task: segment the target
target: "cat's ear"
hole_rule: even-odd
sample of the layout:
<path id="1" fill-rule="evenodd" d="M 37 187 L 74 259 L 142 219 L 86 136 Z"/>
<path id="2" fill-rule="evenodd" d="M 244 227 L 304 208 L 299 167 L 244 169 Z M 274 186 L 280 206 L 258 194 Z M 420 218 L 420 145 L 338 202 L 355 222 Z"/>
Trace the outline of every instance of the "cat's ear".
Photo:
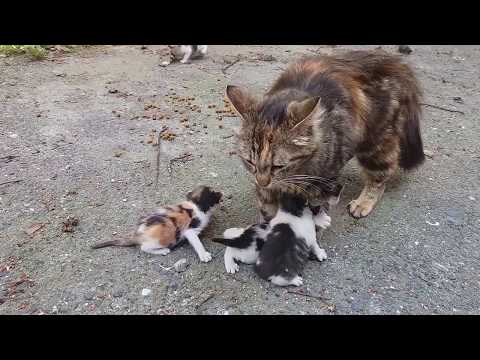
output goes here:
<path id="1" fill-rule="evenodd" d="M 236 86 L 228 85 L 226 89 L 226 96 L 236 111 L 241 117 L 243 119 L 245 119 L 245 114 L 247 114 L 250 110 L 254 108 L 256 104 L 256 100 L 251 96 L 250 96 L 246 90 L 240 87 Z"/>
<path id="2" fill-rule="evenodd" d="M 304 120 L 311 115 L 320 99 L 319 97 L 312 97 L 300 102 L 298 101 L 293 101 L 288 105 L 287 109 L 287 113 L 289 117 L 294 119 L 296 124 Z"/>
<path id="3" fill-rule="evenodd" d="M 297 145 L 306 146 L 312 144 L 312 139 L 315 129 L 315 125 L 321 122 L 324 110 L 319 100 L 319 97 L 312 97 L 300 102 L 294 101 L 289 104 L 287 108 L 287 113 L 289 117 L 289 121 L 293 125 L 290 131 L 293 143 Z"/>

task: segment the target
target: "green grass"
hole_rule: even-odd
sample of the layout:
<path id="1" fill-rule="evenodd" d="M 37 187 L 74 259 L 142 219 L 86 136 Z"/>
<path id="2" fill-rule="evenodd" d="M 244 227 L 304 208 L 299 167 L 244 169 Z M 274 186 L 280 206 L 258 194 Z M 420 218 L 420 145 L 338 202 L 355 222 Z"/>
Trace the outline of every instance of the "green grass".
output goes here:
<path id="1" fill-rule="evenodd" d="M 74 52 L 74 51 L 87 46 L 88 45 L 56 45 L 58 46 L 50 45 L 0 45 L 0 54 L 4 54 L 8 56 L 17 55 L 25 55 L 33 59 L 38 60 L 45 58 L 47 55 L 49 50 L 53 48 L 61 49 L 61 51 L 68 53 Z"/>
<path id="2" fill-rule="evenodd" d="M 0 54 L 4 54 L 8 56 L 13 55 L 26 55 L 32 58 L 37 60 L 45 58 L 48 52 L 47 51 L 48 45 L 0 45 Z"/>

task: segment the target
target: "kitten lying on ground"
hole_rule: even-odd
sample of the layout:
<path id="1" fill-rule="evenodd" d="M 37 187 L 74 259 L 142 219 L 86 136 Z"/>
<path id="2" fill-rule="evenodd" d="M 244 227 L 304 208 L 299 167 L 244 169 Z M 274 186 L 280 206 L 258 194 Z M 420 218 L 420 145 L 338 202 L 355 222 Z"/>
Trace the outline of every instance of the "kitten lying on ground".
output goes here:
<path id="1" fill-rule="evenodd" d="M 178 61 L 184 64 L 189 62 L 191 59 L 200 58 L 204 56 L 207 52 L 208 46 L 206 45 L 169 45 L 171 53 L 171 62 Z"/>
<path id="2" fill-rule="evenodd" d="M 213 191 L 209 187 L 203 186 L 199 186 L 187 194 L 187 200 L 177 205 L 160 208 L 153 213 L 141 219 L 137 230 L 133 237 L 124 239 L 120 238 L 95 244 L 91 248 L 96 249 L 111 246 L 129 246 L 140 245 L 141 250 L 148 253 L 153 254 L 167 255 L 171 250 L 185 240 L 191 244 L 202 262 L 209 262 L 212 258 L 210 253 L 206 251 L 198 236 L 207 225 L 210 219 L 213 209 L 220 201 L 222 197 L 222 193 Z"/>

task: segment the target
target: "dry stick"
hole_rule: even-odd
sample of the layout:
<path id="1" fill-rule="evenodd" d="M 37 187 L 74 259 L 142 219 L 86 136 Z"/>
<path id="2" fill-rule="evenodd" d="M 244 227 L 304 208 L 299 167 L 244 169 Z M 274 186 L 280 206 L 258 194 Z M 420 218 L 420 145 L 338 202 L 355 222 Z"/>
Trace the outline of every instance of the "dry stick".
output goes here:
<path id="1" fill-rule="evenodd" d="M 466 114 L 462 111 L 450 109 L 439 106 L 426 103 L 420 103 L 420 105 L 426 106 L 449 112 L 455 113 L 459 113 L 463 115 L 465 115 Z"/>
<path id="2" fill-rule="evenodd" d="M 200 309 L 200 305 L 201 306 L 216 295 L 218 294 L 215 292 L 213 292 L 209 295 L 199 303 L 195 306 L 196 311 L 197 310 Z"/>
<path id="3" fill-rule="evenodd" d="M 12 183 L 18 183 L 24 181 L 22 180 L 10 180 L 12 181 L 8 181 L 1 183 L 0 182 L 0 186 Z"/>
<path id="4" fill-rule="evenodd" d="M 226 66 L 221 69 L 223 70 L 221 70 L 224 75 L 226 75 L 226 70 L 227 70 L 231 67 L 237 63 L 241 60 L 240 57 L 238 57 L 230 63 L 226 65 Z"/>
<path id="5" fill-rule="evenodd" d="M 172 159 L 169 161 L 169 165 L 168 170 L 170 174 L 172 171 L 172 165 L 176 162 L 185 162 L 193 160 L 191 157 L 193 156 L 191 153 L 187 152 L 187 153 Z"/>
<path id="6" fill-rule="evenodd" d="M 297 291 L 292 290 L 288 290 L 287 293 L 289 293 L 303 296 L 308 297 L 314 298 L 318 300 L 324 301 L 325 300 L 330 300 L 330 299 L 322 297 L 323 296 L 318 296 L 310 294 Z"/>
<path id="7" fill-rule="evenodd" d="M 160 162 L 161 144 L 161 136 L 162 132 L 160 131 L 158 135 L 157 146 L 158 146 L 156 162 L 156 179 L 155 188 L 158 188 L 159 170 Z"/>

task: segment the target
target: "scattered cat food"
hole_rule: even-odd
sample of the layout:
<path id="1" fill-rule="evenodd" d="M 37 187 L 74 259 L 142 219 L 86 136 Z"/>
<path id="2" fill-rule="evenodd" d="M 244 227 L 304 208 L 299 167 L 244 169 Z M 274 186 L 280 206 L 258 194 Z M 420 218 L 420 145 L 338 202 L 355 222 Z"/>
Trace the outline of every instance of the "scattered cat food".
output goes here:
<path id="1" fill-rule="evenodd" d="M 158 143 L 156 131 L 155 129 L 152 129 L 150 133 L 147 136 L 146 144 L 158 145 Z"/>
<path id="2" fill-rule="evenodd" d="M 166 129 L 168 130 L 163 131 L 160 136 L 162 140 L 171 141 L 172 141 L 176 138 L 176 134 L 170 130 Z"/>
<path id="3" fill-rule="evenodd" d="M 63 223 L 63 226 L 62 231 L 68 233 L 72 233 L 74 232 L 74 228 L 78 226 L 79 222 L 80 221 L 76 218 L 72 217 L 68 217 Z"/>

